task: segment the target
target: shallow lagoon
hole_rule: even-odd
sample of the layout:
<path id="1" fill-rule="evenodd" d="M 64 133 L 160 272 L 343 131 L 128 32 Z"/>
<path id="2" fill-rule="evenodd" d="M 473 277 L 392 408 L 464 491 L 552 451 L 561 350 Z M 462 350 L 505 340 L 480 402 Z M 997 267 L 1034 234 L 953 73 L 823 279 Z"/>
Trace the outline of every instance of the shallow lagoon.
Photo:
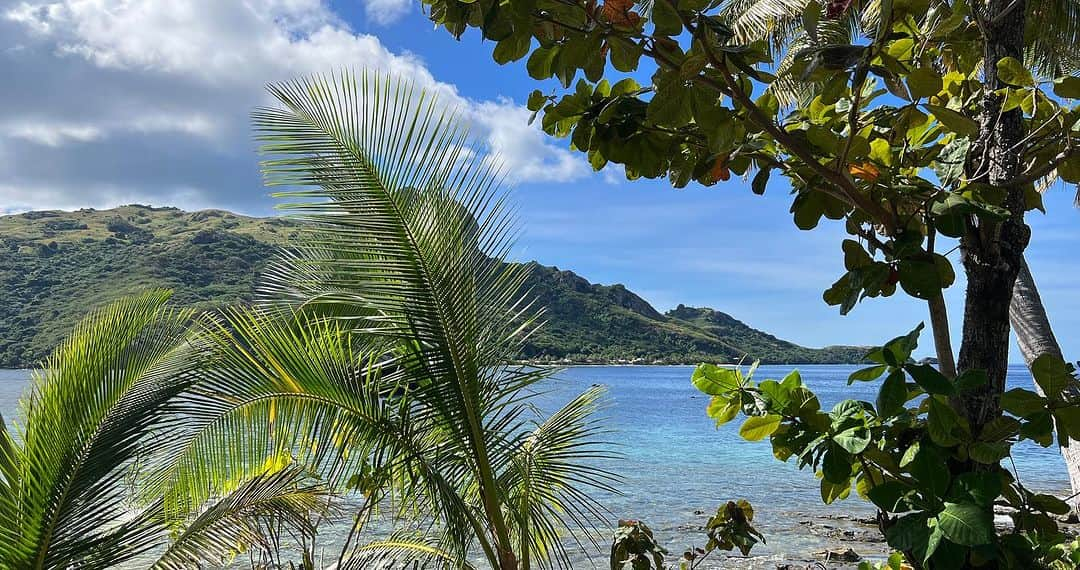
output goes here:
<path id="1" fill-rule="evenodd" d="M 541 408 L 552 409 L 594 383 L 609 387 L 604 415 L 622 459 L 608 466 L 623 475 L 622 496 L 600 496 L 614 518 L 632 518 L 647 521 L 659 539 L 675 555 L 687 547 L 701 542 L 697 529 L 720 504 L 730 499 L 747 498 L 756 508 L 756 524 L 770 542 L 756 549 L 754 560 L 714 560 L 715 567 L 749 566 L 773 569 L 778 560 L 807 560 L 823 549 L 842 550 L 851 547 L 865 555 L 873 555 L 883 547 L 862 541 L 875 536 L 875 529 L 849 520 L 872 515 L 872 510 L 856 497 L 824 507 L 813 474 L 776 461 L 767 442 L 751 443 L 739 439 L 737 421 L 718 430 L 704 412 L 708 398 L 695 390 L 689 382 L 692 366 L 583 366 L 567 368 L 537 398 Z M 826 410 L 843 398 L 874 400 L 878 383 L 845 384 L 848 374 L 858 367 L 843 365 L 806 365 L 802 366 L 761 366 L 756 375 L 757 379 L 780 378 L 793 368 L 799 368 L 805 383 L 819 395 Z M 1068 481 L 1058 450 L 1025 443 L 1013 448 L 1017 469 L 1024 484 L 1035 490 L 1067 494 Z M 23 370 L 0 370 L 0 412 L 9 423 L 31 373 Z M 1009 387 L 1030 387 L 1031 381 L 1024 366 L 1012 366 L 1009 373 Z M 575 562 L 575 568 L 589 568 L 594 565 L 583 556 Z M 604 552 L 594 553 L 595 567 L 602 567 Z"/>

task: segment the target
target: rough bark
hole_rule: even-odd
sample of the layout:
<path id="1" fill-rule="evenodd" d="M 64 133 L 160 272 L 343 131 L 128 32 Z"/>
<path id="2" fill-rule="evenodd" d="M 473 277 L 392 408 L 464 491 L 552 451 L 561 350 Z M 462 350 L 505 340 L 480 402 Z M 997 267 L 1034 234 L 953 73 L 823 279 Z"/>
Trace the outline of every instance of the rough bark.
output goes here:
<path id="1" fill-rule="evenodd" d="M 986 94 L 984 98 L 976 156 L 986 157 L 988 164 L 974 164 L 977 169 L 985 172 L 987 183 L 1006 188 L 1005 208 L 1011 213 L 1003 222 L 970 219 L 967 231 L 961 239 L 964 266 L 967 276 L 966 300 L 963 321 L 963 337 L 958 360 L 958 371 L 978 369 L 985 371 L 989 380 L 986 386 L 966 393 L 956 403 L 977 434 L 982 426 L 999 414 L 998 398 L 1004 389 L 1009 349 L 1009 309 L 1014 284 L 1028 240 L 1029 231 L 1023 220 L 1025 206 L 1022 187 L 1008 187 L 1008 182 L 1022 172 L 1019 154 L 1013 150 L 1024 137 L 1023 117 L 1019 109 L 1001 113 L 1002 100 L 992 92 L 1006 85 L 997 77 L 996 63 L 1007 56 L 1023 60 L 1025 2 L 1013 0 L 991 0 L 981 19 L 985 22 L 984 87 Z"/>
<path id="2" fill-rule="evenodd" d="M 1044 354 L 1050 354 L 1060 357 L 1064 356 L 1053 332 L 1039 293 L 1026 261 L 1022 262 L 1015 285 L 1009 312 L 1011 325 L 1016 334 L 1021 353 L 1029 367 L 1035 359 Z M 1074 509 L 1080 508 L 1080 500 L 1075 495 L 1080 492 L 1080 441 L 1072 440 L 1069 446 L 1060 448 L 1067 467 L 1072 492 L 1075 497 L 1071 500 Z M 1044 390 L 1035 382 L 1035 390 L 1042 396 Z"/>

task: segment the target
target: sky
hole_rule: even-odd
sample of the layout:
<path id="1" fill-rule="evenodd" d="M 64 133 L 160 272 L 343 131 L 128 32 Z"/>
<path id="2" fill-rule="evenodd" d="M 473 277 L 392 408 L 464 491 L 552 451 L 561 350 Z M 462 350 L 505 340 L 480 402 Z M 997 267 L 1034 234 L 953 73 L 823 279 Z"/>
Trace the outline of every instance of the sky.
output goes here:
<path id="1" fill-rule="evenodd" d="M 493 46 L 471 33 L 458 41 L 430 24 L 417 0 L 0 0 L 0 213 L 40 209 L 104 208 L 131 203 L 177 206 L 186 209 L 223 208 L 253 215 L 273 215 L 274 202 L 261 185 L 248 117 L 254 106 L 270 104 L 264 85 L 313 73 L 373 68 L 410 78 L 458 109 L 479 141 L 501 157 L 514 182 L 512 194 L 523 230 L 513 256 L 575 271 L 595 283 L 623 283 L 662 311 L 681 304 L 714 307 L 776 336 L 808 346 L 879 343 L 906 332 L 927 318 L 925 304 L 901 295 L 864 301 L 845 317 L 821 300 L 822 291 L 844 272 L 839 242 L 846 236 L 838 223 L 825 221 L 813 232 L 798 231 L 791 222 L 789 187 L 775 176 L 764 197 L 752 195 L 746 180 L 675 190 L 664 181 L 626 181 L 617 167 L 593 174 L 583 155 L 529 125 L 524 103 L 531 90 L 541 86 L 527 76 L 523 62 L 498 67 L 489 56 Z M 1027 257 L 1068 358 L 1080 359 L 1079 209 L 1072 207 L 1074 189 L 1057 186 L 1044 197 L 1048 214 L 1029 213 L 1033 236 Z M 961 278 L 947 293 L 957 350 L 964 284 Z M 933 345 L 927 334 L 918 353 L 930 354 Z"/>

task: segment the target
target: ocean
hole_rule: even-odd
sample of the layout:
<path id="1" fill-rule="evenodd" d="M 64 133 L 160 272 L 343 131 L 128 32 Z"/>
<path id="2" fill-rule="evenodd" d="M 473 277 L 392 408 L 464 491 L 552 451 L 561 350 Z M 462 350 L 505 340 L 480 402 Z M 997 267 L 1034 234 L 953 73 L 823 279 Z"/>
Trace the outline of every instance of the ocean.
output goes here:
<path id="1" fill-rule="evenodd" d="M 708 398 L 690 385 L 691 366 L 584 366 L 567 368 L 549 383 L 536 401 L 541 409 L 553 409 L 594 383 L 609 387 L 602 416 L 611 433 L 607 437 L 623 457 L 605 465 L 622 475 L 621 496 L 598 496 L 615 519 L 638 519 L 646 522 L 675 558 L 688 547 L 704 545 L 700 527 L 725 501 L 744 498 L 755 506 L 755 524 L 769 542 L 756 548 L 751 559 L 717 557 L 702 568 L 739 567 L 774 568 L 778 562 L 819 560 L 823 550 L 840 551 L 852 548 L 864 556 L 880 556 L 887 548 L 878 542 L 876 529 L 859 521 L 872 516 L 874 510 L 855 496 L 828 506 L 821 503 L 815 474 L 775 460 L 768 442 L 747 443 L 737 435 L 739 420 L 718 429 L 704 413 Z M 874 400 L 879 383 L 846 384 L 847 375 L 858 367 L 843 365 L 761 366 L 755 376 L 759 380 L 782 377 L 793 368 L 799 369 L 805 384 L 817 393 L 825 410 L 843 398 Z M 1067 495 L 1069 485 L 1063 461 L 1056 447 L 1042 448 L 1027 441 L 1014 447 L 1015 466 L 1023 484 L 1034 490 Z M 29 371 L 0 369 L 0 412 L 10 424 L 30 375 Z M 605 567 L 604 551 L 576 556 L 574 568 Z M 1009 387 L 1031 387 L 1030 375 L 1022 365 L 1009 368 Z"/>

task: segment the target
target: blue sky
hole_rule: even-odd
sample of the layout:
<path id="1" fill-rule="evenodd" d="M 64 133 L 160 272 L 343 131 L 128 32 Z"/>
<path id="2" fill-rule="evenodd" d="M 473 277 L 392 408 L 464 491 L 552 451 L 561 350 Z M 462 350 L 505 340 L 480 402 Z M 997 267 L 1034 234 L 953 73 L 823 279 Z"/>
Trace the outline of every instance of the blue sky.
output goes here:
<path id="1" fill-rule="evenodd" d="M 0 1 L 0 70 L 7 79 L 0 106 L 0 211 L 51 208 L 106 207 L 135 202 L 192 208 L 221 207 L 258 215 L 270 213 L 273 203 L 261 188 L 246 116 L 253 106 L 265 103 L 263 83 L 345 67 L 387 69 L 412 78 L 463 109 L 477 136 L 502 155 L 519 180 L 514 191 L 524 231 L 515 256 L 573 270 L 597 283 L 624 283 L 663 311 L 680 303 L 714 307 L 783 338 L 810 346 L 883 341 L 925 320 L 925 305 L 902 296 L 864 302 L 845 318 L 821 301 L 821 294 L 842 272 L 840 225 L 827 222 L 813 232 L 799 232 L 790 221 L 788 187 L 776 179 L 763 197 L 755 196 L 741 179 L 710 188 L 675 190 L 662 181 L 626 182 L 618 170 L 593 174 L 581 156 L 526 125 L 525 97 L 537 86 L 525 73 L 523 62 L 500 67 L 489 58 L 492 47 L 471 33 L 459 42 L 431 26 L 416 3 L 405 0 L 282 0 L 131 2 L 100 0 Z M 1028 256 L 1061 343 L 1072 360 L 1080 357 L 1080 285 L 1075 278 L 1080 240 L 1080 211 L 1072 206 L 1073 188 L 1056 187 L 1045 198 L 1048 214 L 1030 214 L 1033 236 Z M 953 328 L 959 330 L 963 281 L 948 291 Z"/>

